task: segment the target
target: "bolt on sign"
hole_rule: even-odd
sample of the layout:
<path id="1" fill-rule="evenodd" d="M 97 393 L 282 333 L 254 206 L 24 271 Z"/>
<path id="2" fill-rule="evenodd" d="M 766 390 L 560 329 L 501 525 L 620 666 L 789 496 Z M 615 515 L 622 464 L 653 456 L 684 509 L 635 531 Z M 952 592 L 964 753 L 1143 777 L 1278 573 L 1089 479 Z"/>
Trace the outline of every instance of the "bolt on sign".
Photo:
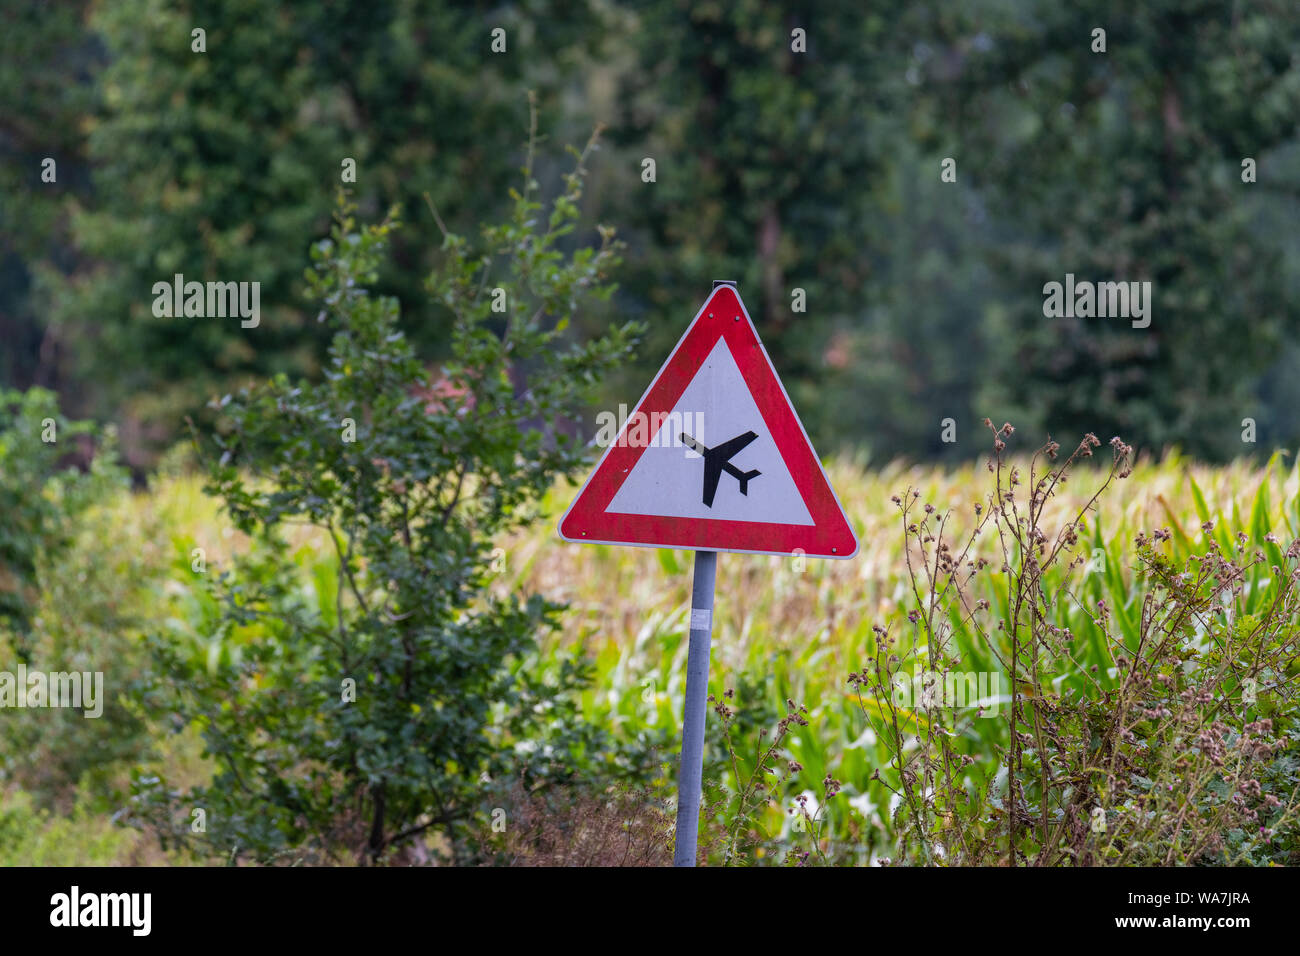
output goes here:
<path id="1" fill-rule="evenodd" d="M 733 282 L 716 280 L 712 292 L 560 521 L 559 534 L 567 541 L 695 550 L 695 559 L 682 756 L 679 776 L 675 865 L 695 864 L 716 556 L 719 551 L 848 559 L 856 554 L 859 544 Z"/>

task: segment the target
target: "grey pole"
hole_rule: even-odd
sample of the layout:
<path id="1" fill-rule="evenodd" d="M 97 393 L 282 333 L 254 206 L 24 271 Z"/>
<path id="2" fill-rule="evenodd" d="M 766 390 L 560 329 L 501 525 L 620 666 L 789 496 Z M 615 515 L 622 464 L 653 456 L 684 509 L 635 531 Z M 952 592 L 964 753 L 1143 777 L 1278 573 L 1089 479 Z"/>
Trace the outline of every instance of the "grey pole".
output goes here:
<path id="1" fill-rule="evenodd" d="M 698 821 L 701 799 L 703 756 L 717 556 L 716 551 L 695 551 L 682 743 L 679 771 L 674 866 L 694 866 L 696 862 Z"/>
<path id="2" fill-rule="evenodd" d="M 696 550 L 694 562 L 682 743 L 679 771 L 674 866 L 694 867 L 696 862 L 698 827 L 702 785 L 703 756 L 717 556 L 715 551 Z M 721 285 L 737 286 L 734 280 L 713 280 L 715 290 Z"/>

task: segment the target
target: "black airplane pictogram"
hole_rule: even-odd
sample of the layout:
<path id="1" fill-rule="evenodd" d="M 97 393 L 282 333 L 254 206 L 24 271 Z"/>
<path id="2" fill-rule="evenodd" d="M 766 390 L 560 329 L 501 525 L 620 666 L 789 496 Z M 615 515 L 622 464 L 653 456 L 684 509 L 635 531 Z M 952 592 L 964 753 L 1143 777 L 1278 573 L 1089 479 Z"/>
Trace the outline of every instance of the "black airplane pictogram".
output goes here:
<path id="1" fill-rule="evenodd" d="M 758 437 L 755 432 L 749 431 L 712 449 L 707 448 L 703 444 L 682 432 L 681 440 L 684 444 L 704 456 L 705 464 L 703 491 L 703 502 L 707 507 L 712 507 L 722 472 L 726 472 L 738 481 L 740 492 L 747 496 L 747 488 L 749 481 L 761 474 L 758 470 L 743 472 L 729 462 L 736 455 Z"/>

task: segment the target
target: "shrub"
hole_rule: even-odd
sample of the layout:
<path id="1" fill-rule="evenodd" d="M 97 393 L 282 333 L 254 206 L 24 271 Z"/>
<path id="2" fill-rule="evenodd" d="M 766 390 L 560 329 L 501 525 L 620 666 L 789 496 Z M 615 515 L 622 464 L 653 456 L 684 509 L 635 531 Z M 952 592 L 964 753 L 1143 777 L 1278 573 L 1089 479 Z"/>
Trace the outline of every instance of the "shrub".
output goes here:
<path id="1" fill-rule="evenodd" d="M 564 330 L 585 299 L 607 297 L 618 251 L 611 231 L 601 228 L 599 244 L 561 252 L 561 241 L 574 231 L 585 173 L 583 152 L 547 215 L 538 199 L 530 146 L 524 181 L 508 223 L 484 228 L 482 251 L 444 230 L 445 265 L 427 282 L 428 293 L 454 317 L 453 359 L 432 378 L 399 330 L 397 302 L 369 293 L 397 219 L 359 228 L 344 201 L 330 238 L 314 246 L 308 283 L 325 319 L 338 325 L 322 383 L 292 383 L 283 378 L 215 403 L 225 418 L 208 484 L 254 547 L 208 586 L 221 607 L 215 626 L 228 649 L 211 668 L 162 638 L 152 643 L 170 677 L 152 692 L 201 730 L 217 770 L 213 785 L 175 794 L 162 779 L 141 775 L 136 783 L 139 813 L 166 838 L 183 839 L 197 851 L 260 859 L 386 861 L 405 848 L 429 845 L 456 860 L 472 859 L 489 832 L 483 803 L 495 780 L 522 776 L 528 786 L 569 776 L 576 760 L 602 753 L 602 738 L 579 719 L 572 692 L 588 682 L 591 668 L 579 658 L 544 676 L 529 664 L 537 635 L 557 625 L 560 606 L 541 597 L 493 592 L 492 548 L 499 536 L 536 521 L 538 503 L 559 476 L 575 476 L 586 451 L 565 429 L 601 376 L 627 356 L 637 329 L 627 324 L 580 346 L 569 343 Z M 335 577 L 303 580 L 285 544 L 283 529 L 296 523 L 314 527 L 329 550 Z M 205 810 L 206 832 L 190 827 L 194 808 Z"/>
<path id="2" fill-rule="evenodd" d="M 1173 533 L 1167 528 L 1137 535 L 1134 545 L 1144 589 L 1124 608 L 1086 594 L 1090 559 L 1081 552 L 1089 513 L 1114 481 L 1127 477 L 1132 449 L 1113 438 L 1111 465 L 1082 509 L 1053 528 L 1049 513 L 1053 496 L 1100 444 L 1090 434 L 1061 465 L 1055 461 L 1060 446 L 1049 440 L 1024 469 L 1004 458 L 1012 426 L 994 429 L 993 492 L 975 507 L 974 531 L 954 546 L 945 531 L 950 515 L 924 502 L 915 490 L 894 499 L 901 514 L 911 592 L 910 637 L 877 625 L 871 665 L 850 676 L 866 718 L 890 752 L 890 764 L 876 774 L 895 795 L 899 861 L 930 864 L 1133 865 L 1258 862 L 1295 856 L 1300 808 L 1295 757 L 1286 751 L 1293 735 L 1300 607 L 1300 539 L 1285 549 L 1268 533 L 1253 550 L 1244 531 L 1225 548 L 1206 521 L 1204 550 L 1176 564 L 1165 552 Z M 969 654 L 986 652 L 1008 680 L 1003 738 L 993 753 L 970 754 L 961 743 L 982 713 L 957 710 L 944 691 Z M 926 687 L 910 707 L 894 693 L 912 663 L 926 667 Z M 994 600 L 978 597 L 971 583 L 992 576 Z"/>
<path id="3" fill-rule="evenodd" d="M 530 792 L 516 784 L 505 802 L 514 814 L 511 818 L 503 806 L 497 819 L 502 835 L 495 859 L 503 866 L 608 866 L 631 867 L 672 865 L 670 834 L 673 819 L 664 802 L 647 790 L 611 785 L 603 790 L 582 788 L 578 793 L 547 790 Z"/>
<path id="4" fill-rule="evenodd" d="M 39 592 L 38 573 L 40 563 L 67 549 L 75 533 L 77 517 L 93 504 L 104 499 L 109 488 L 122 480 L 123 474 L 116 465 L 111 443 L 88 471 L 68 466 L 83 442 L 89 441 L 94 429 L 90 423 L 68 421 L 60 411 L 55 393 L 34 387 L 26 392 L 0 391 L 0 412 L 5 420 L 0 431 L 0 553 L 0 628 L 18 638 L 17 653 L 26 654 L 23 642 L 32 635 L 32 623 Z"/>
<path id="5" fill-rule="evenodd" d="M 34 388 L 25 394 L 0 394 L 0 405 L 13 416 L 0 433 L 0 670 L 12 672 L 19 661 L 33 671 L 103 673 L 101 712 L 97 719 L 86 719 L 84 708 L 6 709 L 0 724 L 0 769 L 43 807 L 72 805 L 76 789 L 98 795 L 81 797 L 83 804 L 105 810 L 111 807 L 113 786 L 125 783 L 126 768 L 149 752 L 146 721 L 128 702 L 147 665 L 135 634 L 152 607 L 151 582 L 157 571 L 142 545 L 157 528 L 124 528 L 127 475 L 117 462 L 111 432 L 94 448 L 94 428 L 88 423 L 67 421 L 59 412 L 55 394 Z M 72 464 L 91 457 L 85 469 Z"/>
<path id="6" fill-rule="evenodd" d="M 0 798 L 0 866 L 107 866 L 119 863 L 132 849 L 132 843 L 140 837 L 128 830 L 117 829 L 103 816 L 79 801 L 67 816 L 53 816 L 49 811 L 35 807 L 29 794 L 18 793 Z"/>
<path id="7" fill-rule="evenodd" d="M 829 845 L 829 826 L 823 811 L 842 785 L 828 773 L 821 782 L 821 793 L 793 792 L 804 766 L 787 750 L 792 727 L 810 727 L 808 707 L 787 698 L 784 713 L 771 730 L 754 722 L 767 714 L 739 711 L 730 705 L 738 697 L 735 689 L 727 689 L 720 699 L 711 695 L 709 700 L 718 719 L 725 762 L 729 766 L 732 789 L 716 783 L 709 787 L 710 798 L 705 807 L 705 837 L 700 852 L 701 858 L 727 865 L 742 865 L 761 861 L 799 866 L 831 862 L 826 852 Z M 770 831 L 763 812 L 774 805 L 783 808 L 778 832 Z M 750 758 L 743 741 L 757 740 L 757 753 Z"/>

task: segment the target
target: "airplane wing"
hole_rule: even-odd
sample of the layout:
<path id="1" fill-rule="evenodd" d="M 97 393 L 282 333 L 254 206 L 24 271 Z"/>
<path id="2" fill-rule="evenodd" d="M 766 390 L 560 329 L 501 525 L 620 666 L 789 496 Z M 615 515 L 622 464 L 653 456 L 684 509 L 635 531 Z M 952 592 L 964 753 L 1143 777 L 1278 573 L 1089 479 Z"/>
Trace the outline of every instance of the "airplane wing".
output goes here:
<path id="1" fill-rule="evenodd" d="M 758 437 L 754 431 L 749 431 L 710 450 L 723 462 L 727 462 Z"/>

